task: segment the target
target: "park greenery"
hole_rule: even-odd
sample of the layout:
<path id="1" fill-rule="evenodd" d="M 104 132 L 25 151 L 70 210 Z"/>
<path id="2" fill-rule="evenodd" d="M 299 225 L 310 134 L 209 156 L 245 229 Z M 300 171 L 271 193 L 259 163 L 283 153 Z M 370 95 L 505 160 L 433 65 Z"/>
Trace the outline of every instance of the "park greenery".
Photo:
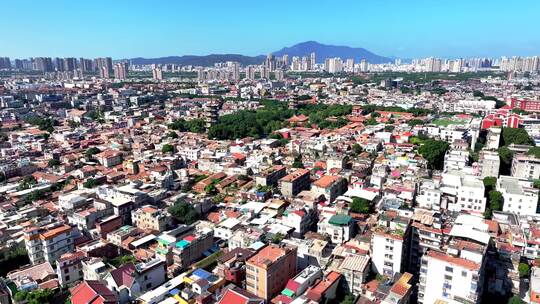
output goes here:
<path id="1" fill-rule="evenodd" d="M 96 154 L 100 153 L 102 151 L 99 148 L 95 147 L 91 147 L 87 149 L 84 154 L 85 154 L 85 158 L 89 160 L 92 160 Z"/>
<path id="2" fill-rule="evenodd" d="M 362 114 L 366 115 L 367 114 L 377 111 L 399 112 L 414 114 L 412 115 L 416 116 L 424 116 L 430 114 L 432 114 L 432 111 L 427 109 L 415 108 L 406 109 L 401 107 L 396 106 L 392 106 L 384 107 L 386 106 L 368 105 L 363 105 L 362 108 Z M 377 116 L 373 116 L 371 117 L 375 117 Z M 375 114 L 376 115 L 379 113 Z"/>
<path id="3" fill-rule="evenodd" d="M 435 83 L 446 80 L 465 81 L 472 79 L 477 79 L 490 76 L 495 77 L 502 76 L 502 73 L 488 72 L 478 72 L 456 73 L 434 72 L 419 73 L 403 72 L 382 72 L 378 73 L 370 73 L 364 78 L 356 76 L 351 77 L 351 80 L 356 84 L 378 83 L 383 80 L 401 78 L 406 83 L 410 82 L 418 84 Z"/>
<path id="4" fill-rule="evenodd" d="M 90 189 L 95 187 L 99 185 L 98 184 L 97 180 L 96 180 L 92 178 L 88 178 L 83 184 L 83 187 L 86 188 Z"/>
<path id="5" fill-rule="evenodd" d="M 48 161 L 48 167 L 52 168 L 56 168 L 57 167 L 61 164 L 59 160 L 53 158 Z"/>
<path id="6" fill-rule="evenodd" d="M 345 125 L 349 122 L 344 116 L 350 114 L 353 106 L 347 105 L 306 104 L 301 104 L 296 111 L 288 108 L 288 103 L 269 100 L 260 100 L 263 107 L 257 110 L 243 110 L 230 114 L 219 117 L 218 122 L 210 127 L 208 131 L 209 138 L 220 139 L 233 139 L 249 137 L 262 138 L 269 136 L 274 131 L 283 128 L 287 124 L 286 120 L 293 116 L 302 114 L 309 117 L 309 123 L 320 128 L 326 128 L 335 129 Z"/>
<path id="7" fill-rule="evenodd" d="M 502 141 L 501 145 L 508 145 L 512 144 L 521 145 L 534 145 L 534 141 L 533 140 L 528 134 L 526 130 L 522 128 L 503 128 L 502 131 Z"/>
<path id="8" fill-rule="evenodd" d="M 504 199 L 501 192 L 494 190 L 490 190 L 488 193 L 488 205 L 484 213 L 484 217 L 489 219 L 492 215 L 493 210 L 494 211 L 502 211 L 504 200 Z"/>
<path id="9" fill-rule="evenodd" d="M 304 165 L 302 161 L 302 155 L 298 154 L 300 155 L 295 156 L 294 160 L 292 164 L 292 167 L 295 168 L 304 168 Z"/>
<path id="10" fill-rule="evenodd" d="M 520 263 L 518 266 L 518 270 L 521 278 L 526 277 L 529 275 L 530 266 L 526 263 Z"/>

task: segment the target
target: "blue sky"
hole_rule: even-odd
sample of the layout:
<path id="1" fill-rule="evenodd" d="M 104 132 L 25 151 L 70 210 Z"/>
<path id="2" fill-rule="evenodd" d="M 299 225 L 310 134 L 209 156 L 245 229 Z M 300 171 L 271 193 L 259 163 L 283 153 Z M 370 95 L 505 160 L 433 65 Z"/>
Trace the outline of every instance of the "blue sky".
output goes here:
<path id="1" fill-rule="evenodd" d="M 2 16 L 0 20 L 0 55 L 21 58 L 33 56 L 84 57 L 110 56 L 114 58 L 155 57 L 173 55 L 224 53 L 238 53 L 248 55 L 265 54 L 299 42 L 314 40 L 322 43 L 363 47 L 380 55 L 412 58 L 426 56 L 455 57 L 519 55 L 540 55 L 540 24 L 538 16 L 540 0 L 390 0 L 312 1 L 296 0 L 236 1 L 232 0 L 198 1 L 184 0 L 168 1 L 110 0 L 106 1 L 58 0 L 8 0 L 2 2 Z"/>

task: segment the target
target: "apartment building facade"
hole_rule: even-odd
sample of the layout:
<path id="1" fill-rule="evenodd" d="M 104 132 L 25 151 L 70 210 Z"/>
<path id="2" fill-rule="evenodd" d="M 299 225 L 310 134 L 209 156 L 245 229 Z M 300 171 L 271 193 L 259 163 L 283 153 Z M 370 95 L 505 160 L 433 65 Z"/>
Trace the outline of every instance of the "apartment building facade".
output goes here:
<path id="1" fill-rule="evenodd" d="M 263 248 L 246 262 L 246 287 L 247 291 L 267 300 L 271 299 L 275 296 L 285 287 L 288 280 L 296 274 L 296 256 L 297 248 L 286 246 L 278 246 L 272 244 Z"/>

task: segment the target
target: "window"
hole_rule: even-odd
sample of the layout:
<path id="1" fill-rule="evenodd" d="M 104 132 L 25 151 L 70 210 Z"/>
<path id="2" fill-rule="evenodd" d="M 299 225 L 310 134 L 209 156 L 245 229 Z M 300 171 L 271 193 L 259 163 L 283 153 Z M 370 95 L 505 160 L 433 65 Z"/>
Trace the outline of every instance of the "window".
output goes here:
<path id="1" fill-rule="evenodd" d="M 445 271 L 449 272 L 453 272 L 453 268 L 452 267 L 446 266 L 445 269 Z"/>
<path id="2" fill-rule="evenodd" d="M 462 275 L 463 277 L 467 277 L 467 272 L 466 271 L 462 271 Z"/>

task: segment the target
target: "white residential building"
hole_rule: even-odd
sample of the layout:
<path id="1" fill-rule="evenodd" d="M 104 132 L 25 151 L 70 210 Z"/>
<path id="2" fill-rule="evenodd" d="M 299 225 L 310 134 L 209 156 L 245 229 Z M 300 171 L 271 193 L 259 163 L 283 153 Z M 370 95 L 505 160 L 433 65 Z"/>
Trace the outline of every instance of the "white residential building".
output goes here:
<path id="1" fill-rule="evenodd" d="M 393 231 L 382 229 L 378 229 L 373 233 L 371 241 L 371 252 L 372 266 L 375 271 L 380 274 L 389 277 L 393 277 L 395 273 L 400 273 L 402 270 L 403 248 L 403 237 L 404 231 L 395 230 Z"/>
<path id="2" fill-rule="evenodd" d="M 527 179 L 540 179 L 540 160 L 533 156 L 524 154 L 514 155 L 512 163 L 511 174 L 514 178 L 515 177 Z"/>
<path id="3" fill-rule="evenodd" d="M 214 229 L 214 237 L 219 238 L 226 241 L 230 239 L 233 235 L 236 230 L 241 226 L 241 222 L 238 219 L 234 218 L 228 218 L 218 224 Z"/>
<path id="4" fill-rule="evenodd" d="M 504 199 L 503 208 L 503 212 L 512 212 L 521 215 L 535 215 L 537 212 L 539 190 L 534 188 L 532 182 L 528 180 L 506 176 L 500 176 L 497 181 L 496 190 L 502 193 Z"/>
<path id="5" fill-rule="evenodd" d="M 479 162 L 481 173 L 481 178 L 490 177 L 499 177 L 500 162 L 500 158 L 497 152 L 485 150 L 481 150 L 479 154 Z"/>
<path id="6" fill-rule="evenodd" d="M 355 295 L 361 294 L 362 290 L 362 285 L 365 281 L 368 273 L 369 273 L 369 267 L 370 258 L 366 256 L 358 255 L 353 255 L 345 258 L 339 267 L 341 272 L 344 276 L 347 287 L 349 292 Z"/>
<path id="7" fill-rule="evenodd" d="M 334 244 L 342 244 L 350 239 L 353 231 L 353 222 L 351 217 L 347 215 L 338 214 L 334 215 L 328 215 L 324 214 L 317 225 L 317 232 L 323 234 L 330 236 L 331 242 Z"/>
<path id="8" fill-rule="evenodd" d="M 416 197 L 416 202 L 419 207 L 425 209 L 432 210 L 436 210 L 436 211 L 440 210 L 441 204 L 441 192 L 438 184 L 432 180 L 423 180 L 420 186 L 418 193 Z"/>
<path id="9" fill-rule="evenodd" d="M 418 302 L 425 304 L 441 301 L 449 303 L 480 303 L 484 281 L 484 272 L 487 248 L 491 238 L 488 232 L 489 228 L 483 218 L 471 215 L 462 214 L 457 217 L 450 232 L 450 238 L 444 251 L 430 249 L 423 255 L 421 262 L 418 295 Z"/>
<path id="10" fill-rule="evenodd" d="M 430 250 L 423 257 L 421 263 L 420 278 L 418 296 L 418 303 L 427 304 L 436 303 L 439 299 L 448 303 L 479 303 L 479 289 L 481 289 L 479 273 L 483 267 L 480 263 L 457 256 L 452 255 L 442 252 Z"/>
<path id="11" fill-rule="evenodd" d="M 467 164 L 469 160 L 469 151 L 451 150 L 445 154 L 444 161 L 444 171 L 446 172 L 452 170 L 460 170 L 460 169 L 465 167 Z"/>
<path id="12" fill-rule="evenodd" d="M 24 231 L 24 235 L 26 247 L 31 263 L 35 264 L 44 262 L 55 263 L 64 253 L 73 252 L 76 229 L 68 225 L 61 225 L 41 228 L 36 227 L 28 228 Z"/>
<path id="13" fill-rule="evenodd" d="M 454 170 L 442 175 L 442 182 L 441 191 L 450 198 L 447 205 L 448 210 L 457 212 L 464 211 L 470 211 L 479 214 L 485 212 L 486 203 L 486 199 L 484 194 L 485 190 L 484 184 L 481 180 L 474 176 L 465 174 L 463 171 Z"/>

